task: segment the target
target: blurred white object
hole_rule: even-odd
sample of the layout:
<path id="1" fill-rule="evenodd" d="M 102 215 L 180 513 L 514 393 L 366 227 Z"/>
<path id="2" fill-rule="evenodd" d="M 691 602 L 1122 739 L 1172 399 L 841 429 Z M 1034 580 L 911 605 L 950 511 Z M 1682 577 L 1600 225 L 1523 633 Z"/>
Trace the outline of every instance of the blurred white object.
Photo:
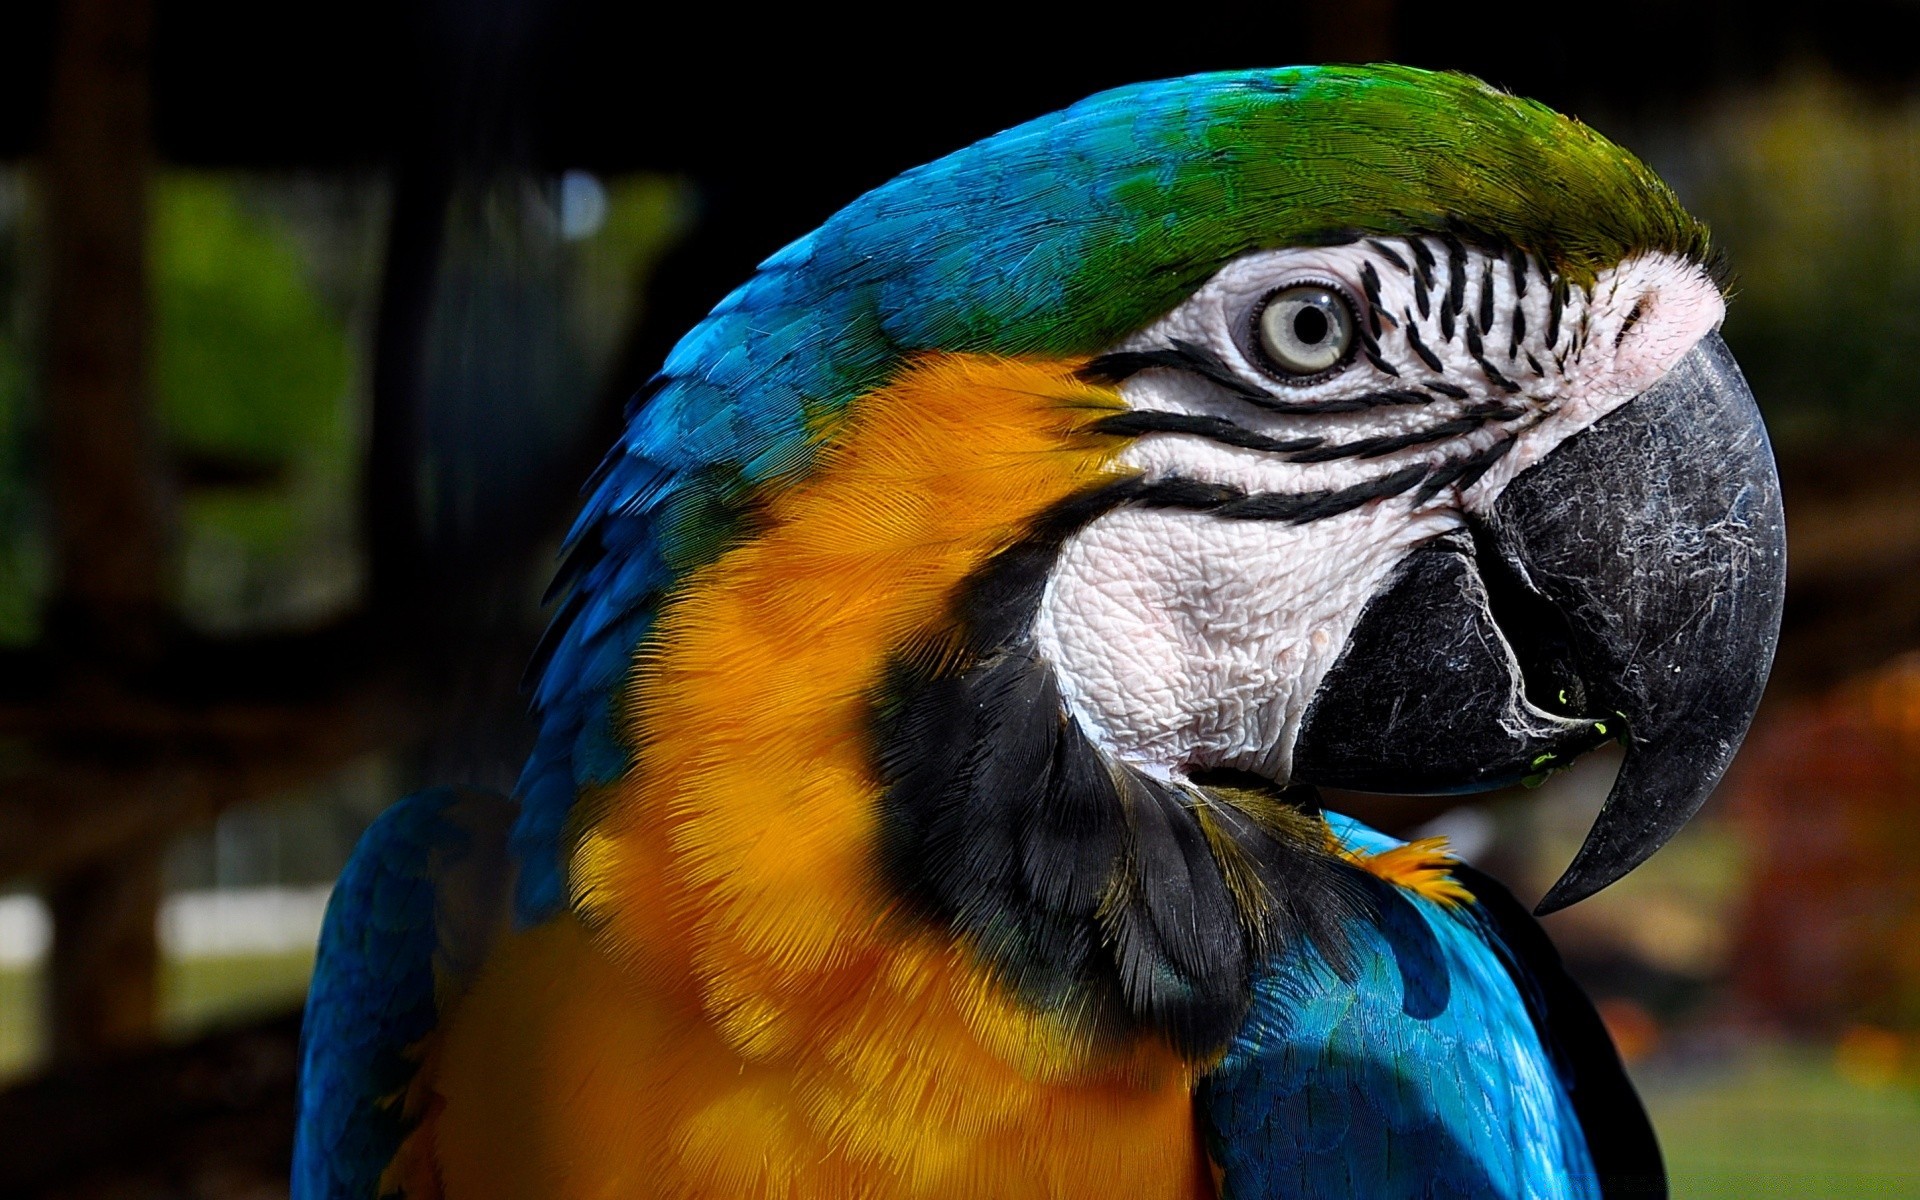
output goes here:
<path id="1" fill-rule="evenodd" d="M 591 237 L 603 227 L 609 211 L 609 199 L 605 187 L 597 177 L 585 171 L 573 170 L 565 173 L 561 178 L 559 188 L 560 229 L 564 240 L 577 241 Z"/>
<path id="2" fill-rule="evenodd" d="M 163 955 L 174 960 L 291 953 L 312 948 L 316 944 L 331 885 L 305 887 L 269 887 L 183 892 L 167 896 L 158 918 L 158 934 Z M 44 901 L 33 895 L 0 896 L 0 968 L 33 967 L 45 958 L 51 943 L 51 920 Z"/>
<path id="3" fill-rule="evenodd" d="M 310 948 L 316 943 L 330 892 L 330 884 L 305 887 L 267 887 L 174 893 L 165 900 L 159 918 L 159 935 L 163 954 L 174 959 L 284 953 Z"/>
<path id="4" fill-rule="evenodd" d="M 16 894 L 0 897 L 0 969 L 25 967 L 37 964 L 47 953 L 51 940 L 51 920 L 45 904 L 36 895 Z"/>
<path id="5" fill-rule="evenodd" d="M 1492 844 L 1496 834 L 1496 821 L 1485 808 L 1477 806 L 1461 806 L 1447 811 L 1422 825 L 1412 833 L 1410 840 L 1435 837 L 1445 837 L 1454 856 L 1468 862 L 1476 861 Z"/>

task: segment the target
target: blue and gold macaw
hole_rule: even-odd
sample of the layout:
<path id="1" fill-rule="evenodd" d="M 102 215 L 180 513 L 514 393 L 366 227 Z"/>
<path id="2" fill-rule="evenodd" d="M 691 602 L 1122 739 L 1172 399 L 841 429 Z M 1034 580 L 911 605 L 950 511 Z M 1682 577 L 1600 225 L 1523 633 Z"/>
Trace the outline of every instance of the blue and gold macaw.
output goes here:
<path id="1" fill-rule="evenodd" d="M 1627 747 L 1616 788 L 1547 907 L 1593 893 L 1650 855 L 1701 803 L 1742 738 L 1770 662 L 1783 586 L 1778 485 L 1758 412 L 1716 331 L 1725 310 L 1705 232 L 1640 162 L 1578 124 L 1462 76 L 1373 66 L 1202 75 L 1110 91 L 904 174 L 774 256 L 674 348 L 591 486 L 558 587 L 564 596 L 538 671 L 539 742 L 513 799 L 447 790 L 405 800 L 370 829 L 335 891 L 308 1009 L 295 1197 L 330 1197 L 1582 1197 L 1663 1192 L 1658 1148 L 1603 1029 L 1532 919 L 1499 886 L 1429 843 L 1401 844 L 1318 806 L 1314 784 L 1420 794 L 1490 787 L 1546 772 L 1611 739 Z"/>

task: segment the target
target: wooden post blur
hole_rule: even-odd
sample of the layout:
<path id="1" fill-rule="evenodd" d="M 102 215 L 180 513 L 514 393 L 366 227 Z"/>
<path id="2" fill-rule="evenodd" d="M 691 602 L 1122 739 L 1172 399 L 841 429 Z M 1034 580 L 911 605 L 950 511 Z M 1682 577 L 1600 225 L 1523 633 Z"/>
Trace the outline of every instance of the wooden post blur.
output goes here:
<path id="1" fill-rule="evenodd" d="M 53 1057 L 61 1061 L 85 1060 L 111 1049 L 139 1044 L 152 1037 L 157 1013 L 159 954 L 154 925 L 160 898 L 160 857 L 154 849 L 145 847 L 99 860 L 60 877 L 46 893 L 55 930 L 46 995 Z"/>
<path id="2" fill-rule="evenodd" d="M 152 157 L 150 65 L 153 21 L 150 0 L 64 0 L 60 12 L 43 168 L 48 257 L 45 395 L 48 489 L 54 515 L 57 586 L 47 633 L 60 651 L 87 663 L 86 676 L 126 674 L 159 653 L 166 632 L 168 519 L 162 463 L 153 422 L 148 366 L 147 193 Z M 55 929 L 48 996 L 55 1057 L 75 1060 L 149 1037 L 155 1024 L 160 845 L 143 838 L 47 882 Z"/>

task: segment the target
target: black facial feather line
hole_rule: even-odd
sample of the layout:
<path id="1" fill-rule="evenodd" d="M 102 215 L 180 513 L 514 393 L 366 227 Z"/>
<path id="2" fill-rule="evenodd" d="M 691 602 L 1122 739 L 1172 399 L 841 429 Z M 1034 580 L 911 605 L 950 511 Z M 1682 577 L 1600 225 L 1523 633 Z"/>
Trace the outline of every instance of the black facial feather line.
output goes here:
<path id="1" fill-rule="evenodd" d="M 1173 338 L 1167 347 L 1140 351 L 1118 351 L 1095 358 L 1080 368 L 1079 375 L 1089 382 L 1116 384 L 1142 371 L 1156 368 L 1178 370 L 1197 375 L 1238 397 L 1264 407 L 1274 399 L 1269 393 L 1239 377 L 1213 352 L 1194 343 Z"/>
<path id="2" fill-rule="evenodd" d="M 1235 447 L 1273 453 L 1286 453 L 1313 449 L 1323 443 L 1324 439 L 1317 437 L 1277 439 L 1249 430 L 1222 418 L 1200 415 L 1150 410 L 1134 410 L 1101 419 L 1094 425 L 1099 432 L 1119 436 L 1140 436 L 1156 433 L 1170 433 L 1191 435 Z"/>
<path id="3" fill-rule="evenodd" d="M 1449 486 L 1464 491 L 1475 483 L 1512 448 L 1516 439 L 1510 435 L 1500 439 L 1485 449 L 1462 459 L 1443 464 L 1430 474 L 1412 500 L 1415 505 L 1424 504 Z"/>
<path id="4" fill-rule="evenodd" d="M 1469 324 L 1466 340 L 1469 353 L 1491 384 L 1510 394 L 1517 393 L 1521 390 L 1518 384 L 1514 383 L 1498 370 L 1485 356 L 1483 343 L 1478 329 Z"/>
<path id="5" fill-rule="evenodd" d="M 1234 520 L 1276 520 L 1298 525 L 1337 516 L 1369 502 L 1399 495 L 1418 485 L 1433 468 L 1426 464 L 1419 464 L 1339 489 L 1301 493 L 1267 492 L 1247 493 L 1238 488 L 1173 477 L 1144 485 L 1135 502 L 1147 506 L 1199 511 Z"/>
<path id="6" fill-rule="evenodd" d="M 1288 455 L 1288 461 L 1296 463 L 1318 463 L 1348 459 L 1369 459 L 1471 433 L 1495 418 L 1488 415 L 1470 412 L 1461 416 L 1424 427 L 1395 434 L 1370 436 L 1347 442 L 1318 447 Z"/>
<path id="7" fill-rule="evenodd" d="M 1430 292 L 1434 286 L 1434 276 L 1435 258 L 1423 239 L 1415 237 L 1409 244 L 1415 260 L 1415 278 L 1419 292 Z M 1423 304 L 1422 315 L 1427 315 Z"/>
<path id="8" fill-rule="evenodd" d="M 1620 328 L 1617 332 L 1614 341 L 1616 350 L 1624 339 L 1637 324 L 1643 315 L 1646 303 L 1644 298 L 1637 299 L 1623 320 Z"/>
<path id="9" fill-rule="evenodd" d="M 1463 311 L 1465 286 L 1465 269 L 1468 256 L 1467 250 L 1457 236 L 1450 233 L 1442 236 L 1442 242 L 1448 256 L 1448 289 L 1443 313 L 1459 314 Z M 1451 327 L 1450 317 L 1445 323 Z"/>
<path id="10" fill-rule="evenodd" d="M 1358 395 L 1305 401 L 1284 400 L 1241 379 L 1212 351 L 1187 341 L 1173 338 L 1166 347 L 1139 351 L 1119 351 L 1095 358 L 1079 369 L 1081 379 L 1111 386 L 1145 370 L 1161 369 L 1185 372 L 1215 384 L 1235 397 L 1264 410 L 1285 415 L 1322 415 L 1362 411 L 1385 406 L 1427 402 L 1431 397 L 1403 389 L 1384 389 Z"/>
<path id="11" fill-rule="evenodd" d="M 1418 328 L 1409 315 L 1406 331 L 1409 346 L 1422 361 L 1433 371 L 1444 373 L 1445 368 L 1442 361 L 1425 343 L 1419 333 Z"/>
<path id="12" fill-rule="evenodd" d="M 1367 244 L 1378 254 L 1403 272 L 1409 272 L 1408 264 L 1394 248 L 1389 244 L 1376 239 L 1368 239 Z"/>
<path id="13" fill-rule="evenodd" d="M 1362 260 L 1360 269 L 1363 291 L 1372 310 L 1378 310 L 1381 306 L 1380 277 L 1371 262 Z M 1377 318 L 1376 313 L 1374 332 L 1378 335 Z"/>
<path id="14" fill-rule="evenodd" d="M 1391 377 L 1399 377 L 1399 372 L 1382 354 L 1375 334 L 1368 331 L 1364 326 L 1356 330 L 1361 346 L 1361 353 L 1376 370 Z M 1382 313 L 1379 308 L 1369 308 L 1370 317 L 1378 318 Z"/>

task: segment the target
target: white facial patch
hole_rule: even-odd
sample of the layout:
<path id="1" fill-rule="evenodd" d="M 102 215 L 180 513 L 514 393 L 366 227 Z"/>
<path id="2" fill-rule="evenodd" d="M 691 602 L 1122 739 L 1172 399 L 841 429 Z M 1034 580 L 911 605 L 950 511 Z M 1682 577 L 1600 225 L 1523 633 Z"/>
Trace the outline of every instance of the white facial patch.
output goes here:
<path id="1" fill-rule="evenodd" d="M 1151 499 L 1102 515 L 1063 546 L 1036 618 L 1036 646 L 1056 671 L 1071 717 L 1120 760 L 1166 778 L 1198 766 L 1242 768 L 1284 782 L 1303 716 L 1371 598 L 1388 583 L 1407 552 L 1492 505 L 1507 482 L 1567 439 L 1651 386 L 1722 319 L 1722 296 L 1704 269 L 1668 254 L 1642 254 L 1600 273 L 1591 287 L 1572 286 L 1535 259 L 1430 237 L 1253 253 L 1232 261 L 1185 303 L 1103 359 L 1143 432 L 1119 460 L 1141 471 Z M 1357 340 L 1347 364 L 1322 378 L 1290 379 L 1262 357 L 1256 342 L 1262 302 L 1284 288 L 1331 287 L 1350 303 Z"/>
<path id="2" fill-rule="evenodd" d="M 1233 767 L 1284 780 L 1290 772 L 1290 751 L 1308 702 L 1350 634 L 1368 597 L 1384 585 L 1405 552 L 1456 523 L 1440 513 L 1408 521 L 1405 512 L 1372 506 L 1309 524 L 1225 520 L 1200 512 L 1122 508 L 1093 523 L 1063 548 L 1035 625 L 1040 653 L 1055 666 L 1071 712 L 1111 753 L 1153 775 L 1172 779 L 1194 766 Z"/>

